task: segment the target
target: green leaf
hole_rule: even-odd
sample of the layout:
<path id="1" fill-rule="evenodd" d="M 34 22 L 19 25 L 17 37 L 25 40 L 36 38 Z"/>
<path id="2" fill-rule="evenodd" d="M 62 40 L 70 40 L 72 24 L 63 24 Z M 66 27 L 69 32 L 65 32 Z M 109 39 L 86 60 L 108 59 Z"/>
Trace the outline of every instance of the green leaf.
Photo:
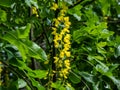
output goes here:
<path id="1" fill-rule="evenodd" d="M 1 22 L 5 22 L 7 19 L 7 15 L 6 11 L 0 9 L 0 20 Z"/>
<path id="2" fill-rule="evenodd" d="M 45 61 L 43 60 L 47 60 L 47 56 L 43 49 L 35 43 L 31 41 L 28 40 L 26 41 L 26 40 L 22 42 L 24 43 L 22 43 L 26 50 L 28 50 L 27 54 L 31 57 L 42 60 Z"/>
<path id="3" fill-rule="evenodd" d="M 0 5 L 5 7 L 9 7 L 13 4 L 13 0 L 0 0 Z"/>
<path id="4" fill-rule="evenodd" d="M 38 78 L 41 79 L 47 76 L 47 71 L 43 70 L 35 70 L 31 72 L 28 72 L 28 75 L 34 78 Z"/>
<path id="5" fill-rule="evenodd" d="M 97 55 L 99 56 L 94 56 L 88 55 L 87 59 L 88 57 L 88 60 L 98 59 L 96 60 L 104 60 L 104 57 Z"/>
<path id="6" fill-rule="evenodd" d="M 29 23 L 24 27 L 19 28 L 21 29 L 16 30 L 18 34 L 18 38 L 27 38 L 29 35 L 30 30 L 31 26 L 31 24 Z"/>
<path id="7" fill-rule="evenodd" d="M 33 71 L 28 67 L 27 66 L 25 63 L 25 62 L 22 61 L 17 59 L 12 59 L 14 60 L 10 60 L 9 63 L 14 66 L 20 68 L 18 69 L 22 70 Z"/>
<path id="8" fill-rule="evenodd" d="M 81 19 L 82 14 L 80 10 L 82 7 L 80 4 L 76 6 L 71 9 L 68 10 L 68 12 L 69 14 L 74 16 L 79 22 Z M 67 0 L 67 1 L 68 1 L 69 0 Z"/>
<path id="9" fill-rule="evenodd" d="M 30 77 L 42 79 L 42 78 L 46 77 L 47 73 L 47 71 L 45 70 L 33 70 L 26 65 L 23 61 L 17 59 L 15 60 L 11 60 L 9 61 L 10 63 L 11 64 L 16 67 L 17 67 L 21 70 L 23 70 L 27 71 L 27 73 Z"/>
<path id="10" fill-rule="evenodd" d="M 96 68 L 97 71 L 101 73 L 101 74 L 106 76 L 109 77 L 113 75 L 112 72 L 114 69 L 115 68 L 117 68 L 118 64 L 116 67 L 112 66 L 111 65 L 111 69 L 105 64 L 98 60 L 95 60 L 100 64 L 97 64 L 95 68 Z"/>
<path id="11" fill-rule="evenodd" d="M 110 76 L 109 78 L 113 81 L 113 83 L 117 86 L 118 90 L 120 90 L 120 80 L 115 78 L 114 76 Z"/>
<path id="12" fill-rule="evenodd" d="M 42 48 L 40 47 L 35 43 L 26 39 L 24 39 L 20 40 L 17 36 L 17 31 L 10 31 L 12 32 L 8 32 L 1 38 L 7 41 L 13 45 L 15 45 L 18 49 L 20 51 L 21 55 L 22 56 L 24 61 L 26 60 L 28 56 L 31 57 L 35 58 L 41 61 L 41 60 L 45 61 L 43 60 L 47 60 L 47 58 L 46 54 Z"/>
<path id="13" fill-rule="evenodd" d="M 75 73 L 71 71 L 71 73 L 69 75 L 69 79 L 70 79 L 72 83 L 76 84 L 80 82 L 81 82 L 81 77 L 79 76 Z"/>
<path id="14" fill-rule="evenodd" d="M 102 66 L 104 65 L 97 64 L 95 68 L 97 68 L 95 69 L 103 75 L 107 75 L 109 70 L 110 69 L 106 66 Z"/>
<path id="15" fill-rule="evenodd" d="M 99 0 L 99 1 L 101 4 L 102 11 L 104 16 L 106 15 L 109 16 L 110 14 L 110 10 L 109 12 L 110 5 L 109 0 Z"/>
<path id="16" fill-rule="evenodd" d="M 38 90 L 45 90 L 45 89 L 42 85 L 41 86 L 39 82 L 32 78 L 29 79 L 32 81 L 32 85 L 38 88 L 36 89 Z"/>
<path id="17" fill-rule="evenodd" d="M 66 2 L 71 5 L 73 5 L 73 0 L 63 0 Z"/>
<path id="18" fill-rule="evenodd" d="M 26 86 L 27 84 L 24 80 L 20 79 L 18 79 L 18 88 L 22 88 Z"/>
<path id="19" fill-rule="evenodd" d="M 52 83 L 51 87 L 52 87 L 59 90 L 66 90 L 66 88 L 62 85 L 61 81 L 57 81 L 54 83 Z"/>
<path id="20" fill-rule="evenodd" d="M 94 58 L 100 60 L 104 60 L 104 57 L 100 56 L 94 56 Z"/>
<path id="21" fill-rule="evenodd" d="M 25 0 L 25 2 L 30 8 L 32 5 L 35 6 L 37 9 L 38 7 L 37 0 Z"/>
<path id="22" fill-rule="evenodd" d="M 105 49 L 103 48 L 97 47 L 98 53 L 102 54 L 103 55 L 107 53 Z"/>
<path id="23" fill-rule="evenodd" d="M 84 71 L 78 73 L 87 81 L 91 83 L 94 83 L 94 76 L 93 75 L 86 72 L 82 72 Z"/>
<path id="24" fill-rule="evenodd" d="M 107 45 L 107 42 L 99 42 L 98 44 L 97 42 L 97 47 L 103 48 L 104 47 Z"/>
<path id="25" fill-rule="evenodd" d="M 115 53 L 115 57 L 119 57 L 120 55 L 120 44 L 116 49 Z"/>

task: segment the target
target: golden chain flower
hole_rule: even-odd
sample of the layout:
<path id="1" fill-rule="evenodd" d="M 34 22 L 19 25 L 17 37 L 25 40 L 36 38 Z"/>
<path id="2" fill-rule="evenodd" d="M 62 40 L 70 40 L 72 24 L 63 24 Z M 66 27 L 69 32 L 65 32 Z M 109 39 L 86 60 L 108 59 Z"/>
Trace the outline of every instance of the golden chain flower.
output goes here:
<path id="1" fill-rule="evenodd" d="M 52 33 L 54 36 L 54 44 L 55 48 L 59 51 L 58 52 L 54 58 L 54 62 L 56 66 L 56 72 L 60 78 L 68 79 L 67 78 L 68 73 L 69 75 L 69 70 L 71 69 L 70 66 L 70 62 L 69 57 L 71 56 L 70 49 L 71 46 L 69 45 L 71 44 L 70 41 L 71 35 L 69 34 L 70 32 L 69 28 L 70 28 L 71 23 L 70 23 L 68 15 L 67 18 L 65 15 L 67 11 L 68 8 L 67 8 L 65 4 L 61 6 L 61 9 L 59 13 L 57 18 L 53 19 L 54 25 L 54 27 L 52 27 L 53 32 Z M 56 10 L 60 7 L 55 3 L 54 3 L 52 7 L 50 8 L 55 11 Z"/>
<path id="2" fill-rule="evenodd" d="M 39 17 L 38 12 L 36 7 L 32 7 L 32 14 L 35 14 L 37 16 L 35 17 Z"/>

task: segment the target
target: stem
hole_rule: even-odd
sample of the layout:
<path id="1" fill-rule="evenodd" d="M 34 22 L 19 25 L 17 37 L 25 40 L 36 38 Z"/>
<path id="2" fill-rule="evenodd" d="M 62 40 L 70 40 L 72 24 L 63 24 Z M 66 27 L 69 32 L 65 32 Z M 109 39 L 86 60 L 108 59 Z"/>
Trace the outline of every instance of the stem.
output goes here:
<path id="1" fill-rule="evenodd" d="M 52 60 L 52 70 L 56 71 L 56 66 L 54 62 L 54 58 L 53 57 L 57 56 L 56 55 L 56 50 L 54 45 L 54 41 L 52 44 L 53 48 L 52 49 L 52 57 L 51 56 Z M 56 78 L 56 74 L 54 74 L 52 80 L 54 82 L 56 82 L 57 76 Z M 59 11 L 57 9 L 55 12 L 55 18 L 57 18 Z M 54 2 L 58 4 L 58 0 L 54 0 L 56 1 Z M 52 90 L 55 90 L 53 87 Z M 54 40 L 54 35 L 53 38 Z"/>

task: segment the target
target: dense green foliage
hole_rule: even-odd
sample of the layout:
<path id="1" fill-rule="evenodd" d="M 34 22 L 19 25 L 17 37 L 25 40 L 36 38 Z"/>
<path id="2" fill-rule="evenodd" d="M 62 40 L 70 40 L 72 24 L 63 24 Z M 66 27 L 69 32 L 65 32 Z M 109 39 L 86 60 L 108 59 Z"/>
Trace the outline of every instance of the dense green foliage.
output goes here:
<path id="1" fill-rule="evenodd" d="M 120 4 L 119 0 L 0 0 L 0 90 L 23 90 L 21 89 L 29 90 L 60 90 L 120 90 L 120 65 L 119 67 L 120 59 L 120 23 Z M 57 17 L 59 13 L 61 8 L 59 8 L 55 11 L 50 9 L 54 3 L 61 5 L 65 4 L 68 8 L 66 15 L 69 19 L 71 23 L 70 27 L 71 41 L 71 54 L 70 58 L 71 68 L 68 75 L 67 74 L 67 79 L 59 80 L 57 74 L 54 74 L 55 70 L 56 70 L 56 66 L 54 62 L 54 58 L 57 54 L 58 50 L 55 49 L 53 40 L 55 35 L 52 35 L 52 28 L 54 25 L 53 21 Z"/>

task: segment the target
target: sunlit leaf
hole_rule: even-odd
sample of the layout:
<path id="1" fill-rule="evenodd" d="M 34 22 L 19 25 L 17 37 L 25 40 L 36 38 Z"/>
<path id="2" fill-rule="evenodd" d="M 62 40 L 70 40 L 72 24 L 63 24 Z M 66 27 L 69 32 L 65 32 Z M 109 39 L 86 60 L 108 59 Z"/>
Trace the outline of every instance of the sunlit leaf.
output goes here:
<path id="1" fill-rule="evenodd" d="M 107 45 L 107 42 L 99 42 L 98 44 L 97 42 L 97 47 L 103 48 L 104 47 Z"/>
<path id="2" fill-rule="evenodd" d="M 41 79 L 45 77 L 46 77 L 47 73 L 47 71 L 43 70 L 33 70 L 32 72 L 28 72 L 28 75 L 32 77 Z"/>
<path id="3" fill-rule="evenodd" d="M 29 36 L 31 25 L 29 22 L 25 27 L 21 27 L 20 29 L 16 30 L 18 34 L 18 38 L 27 38 Z"/>
<path id="4" fill-rule="evenodd" d="M 0 9 L 0 22 L 5 22 L 7 19 L 7 15 L 6 11 Z"/>
<path id="5" fill-rule="evenodd" d="M 18 79 L 18 88 L 22 88 L 26 86 L 27 84 L 24 80 L 20 79 Z"/>
<path id="6" fill-rule="evenodd" d="M 33 42 L 26 39 L 22 40 L 20 40 L 17 36 L 17 32 L 16 31 L 12 31 L 7 33 L 3 36 L 5 37 L 2 37 L 3 39 L 7 41 L 13 45 L 15 45 L 18 49 L 20 51 L 21 55 L 23 58 L 23 60 L 26 60 L 27 58 L 27 56 L 36 58 L 37 59 L 43 60 L 47 60 L 47 58 L 46 54 L 43 49 Z M 26 33 L 25 34 L 26 36 Z"/>
<path id="7" fill-rule="evenodd" d="M 32 85 L 38 88 L 36 89 L 38 90 L 47 90 L 41 85 L 40 84 L 40 83 L 34 79 L 33 78 L 29 79 L 32 81 Z"/>

